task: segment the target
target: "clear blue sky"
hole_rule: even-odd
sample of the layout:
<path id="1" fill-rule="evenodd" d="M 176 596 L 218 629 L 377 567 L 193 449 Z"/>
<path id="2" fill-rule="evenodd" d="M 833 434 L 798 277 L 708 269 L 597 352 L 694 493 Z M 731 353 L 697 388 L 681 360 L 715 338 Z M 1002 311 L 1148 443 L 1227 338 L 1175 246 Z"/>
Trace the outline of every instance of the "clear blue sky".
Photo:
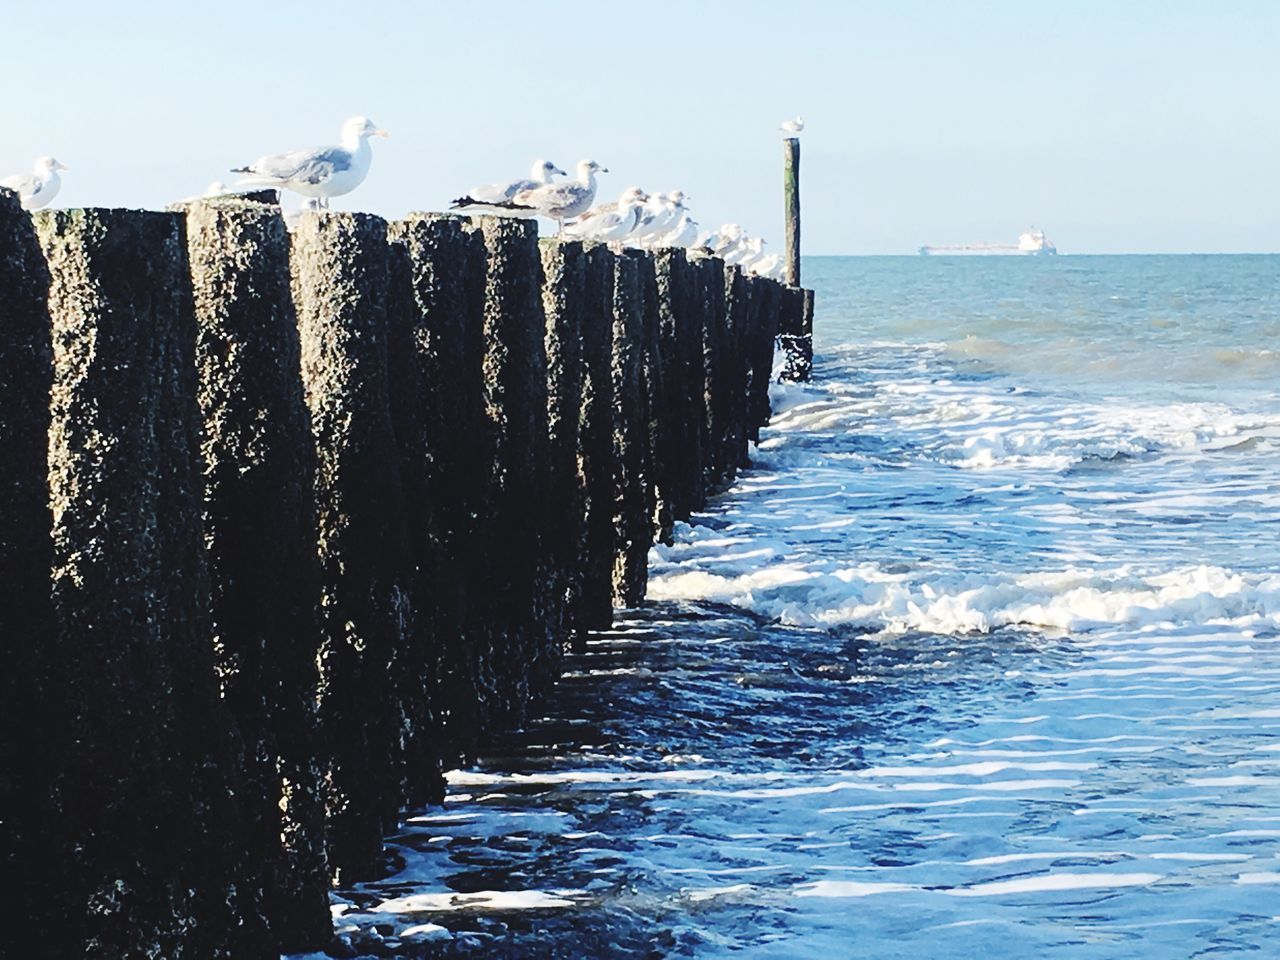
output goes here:
<path id="1" fill-rule="evenodd" d="M 522 174 L 534 157 L 545 155 L 565 167 L 588 155 L 611 167 L 601 192 L 683 188 L 706 226 L 733 219 L 780 243 L 780 119 L 803 113 L 805 253 L 911 253 L 919 243 L 1010 239 L 1035 222 L 1066 252 L 1280 251 L 1280 3 L 1275 0 L 1070 0 L 819 2 L 764 0 L 537 2 L 237 2 L 5 0 L 0 79 L 5 101 L 0 174 L 26 169 L 35 155 L 51 152 L 69 165 L 60 205 L 157 205 L 199 192 L 233 166 L 268 152 L 332 141 L 343 118 L 365 112 L 394 135 L 376 142 L 370 180 L 336 205 L 395 216 L 413 209 L 439 209 L 470 184 Z"/>

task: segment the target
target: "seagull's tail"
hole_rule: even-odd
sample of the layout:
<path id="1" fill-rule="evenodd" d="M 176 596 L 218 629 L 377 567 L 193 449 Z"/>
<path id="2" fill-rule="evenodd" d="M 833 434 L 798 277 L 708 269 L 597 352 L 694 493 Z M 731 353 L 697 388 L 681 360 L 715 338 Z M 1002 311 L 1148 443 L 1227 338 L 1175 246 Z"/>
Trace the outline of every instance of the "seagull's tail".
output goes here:
<path id="1" fill-rule="evenodd" d="M 251 167 L 247 166 L 236 168 L 231 168 L 231 172 L 247 174 L 250 174 L 254 172 Z"/>
<path id="2" fill-rule="evenodd" d="M 249 168 L 239 168 L 232 171 L 238 173 L 247 174 L 239 179 L 234 186 L 238 187 L 259 188 L 282 188 L 285 184 L 281 179 L 256 173 Z"/>
<path id="3" fill-rule="evenodd" d="M 533 207 L 506 200 L 484 201 L 477 200 L 469 196 L 465 196 L 453 200 L 450 205 L 450 209 L 457 209 L 470 207 L 489 208 L 495 208 L 520 211 L 534 211 Z"/>

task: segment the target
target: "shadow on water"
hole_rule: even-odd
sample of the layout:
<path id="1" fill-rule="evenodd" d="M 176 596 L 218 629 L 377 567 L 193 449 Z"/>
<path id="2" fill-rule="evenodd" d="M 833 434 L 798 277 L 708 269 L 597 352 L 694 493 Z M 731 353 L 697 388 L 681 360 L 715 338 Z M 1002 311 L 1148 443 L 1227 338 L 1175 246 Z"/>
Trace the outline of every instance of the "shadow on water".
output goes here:
<path id="1" fill-rule="evenodd" d="M 495 740 L 474 770 L 454 774 L 445 810 L 422 811 L 393 840 L 388 878 L 339 892 L 351 921 L 338 920 L 354 956 L 449 957 L 657 957 L 761 945 L 786 938 L 794 885 L 808 879 L 799 862 L 788 867 L 789 850 L 806 835 L 783 811 L 777 823 L 763 823 L 749 805 L 754 789 L 769 794 L 867 766 L 867 749 L 878 755 L 931 739 L 937 710 L 947 709 L 947 730 L 954 731 L 960 705 L 1018 701 L 1031 690 L 1017 675 L 1031 663 L 1051 669 L 1060 643 L 1020 633 L 958 638 L 923 635 L 882 636 L 788 628 L 725 606 L 665 603 L 636 611 L 571 659 L 540 720 Z M 699 878 L 745 871 L 776 892 L 743 904 L 699 889 Z M 741 836 L 773 837 L 774 856 L 762 864 L 758 847 L 742 847 Z M 873 862 L 891 863 L 901 850 L 866 850 Z"/>

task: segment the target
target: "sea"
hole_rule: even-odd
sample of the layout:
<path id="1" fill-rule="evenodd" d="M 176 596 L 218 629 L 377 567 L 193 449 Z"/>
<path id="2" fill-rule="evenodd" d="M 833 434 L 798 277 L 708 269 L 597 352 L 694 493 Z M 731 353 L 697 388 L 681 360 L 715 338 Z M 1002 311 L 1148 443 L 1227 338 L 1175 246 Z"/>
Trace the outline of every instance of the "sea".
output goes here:
<path id="1" fill-rule="evenodd" d="M 1280 957 L 1280 256 L 807 257 L 802 270 L 817 299 L 814 382 L 773 388 L 774 418 L 735 484 L 650 555 L 649 602 L 588 643 L 533 723 L 496 741 L 475 768 L 453 772 L 445 805 L 415 812 L 391 841 L 388 877 L 334 893 L 334 927 L 356 956 L 882 958 L 1105 958 Z"/>

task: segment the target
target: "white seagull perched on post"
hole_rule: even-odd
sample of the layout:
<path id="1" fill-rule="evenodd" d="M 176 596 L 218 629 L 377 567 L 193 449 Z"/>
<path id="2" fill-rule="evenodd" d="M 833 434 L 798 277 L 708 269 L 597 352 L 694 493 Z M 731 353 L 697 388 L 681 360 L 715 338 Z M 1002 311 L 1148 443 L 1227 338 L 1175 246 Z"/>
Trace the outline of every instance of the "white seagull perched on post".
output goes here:
<path id="1" fill-rule="evenodd" d="M 367 117 L 355 117 L 346 121 L 342 127 L 340 145 L 290 151 L 282 154 L 265 156 L 244 167 L 234 168 L 232 172 L 246 174 L 239 185 L 283 188 L 316 200 L 327 210 L 329 198 L 350 193 L 362 183 L 368 173 L 372 156 L 369 138 L 373 136 L 388 137 L 389 133 L 380 129 Z"/>
<path id="2" fill-rule="evenodd" d="M 628 240 L 644 248 L 671 231 L 685 210 L 684 201 L 689 198 L 680 190 L 676 190 L 669 194 L 655 194 L 646 205 L 636 229 Z"/>
<path id="3" fill-rule="evenodd" d="M 70 169 L 49 155 L 36 159 L 31 173 L 13 175 L 0 181 L 0 186 L 15 191 L 24 210 L 32 211 L 45 207 L 51 202 L 60 190 L 61 182 L 59 171 Z"/>
<path id="4" fill-rule="evenodd" d="M 797 115 L 793 120 L 785 120 L 778 129 L 790 135 L 797 135 L 804 130 L 805 124 L 802 116 Z"/>
<path id="5" fill-rule="evenodd" d="M 785 266 L 781 253 L 761 256 L 746 264 L 745 269 L 748 274 L 779 280 L 783 278 Z"/>
<path id="6" fill-rule="evenodd" d="M 726 251 L 720 255 L 726 264 L 736 264 L 745 263 L 761 255 L 766 241 L 758 237 L 749 237 L 744 234 L 742 238 L 733 248 Z"/>
<path id="7" fill-rule="evenodd" d="M 622 193 L 617 202 L 590 211 L 564 229 L 564 235 L 578 239 L 609 243 L 622 241 L 635 228 L 647 196 L 641 188 L 633 186 Z"/>
<path id="8" fill-rule="evenodd" d="M 609 171 L 594 160 L 584 159 L 577 166 L 577 180 L 546 184 L 517 193 L 507 205 L 513 209 L 528 209 L 557 222 L 557 235 L 563 228 L 564 221 L 579 216 L 590 208 L 594 200 L 597 187 L 595 176 L 597 172 L 605 173 Z"/>
<path id="9" fill-rule="evenodd" d="M 452 201 L 450 209 L 462 209 L 472 207 L 483 207 L 511 202 L 518 193 L 552 183 L 556 175 L 567 176 L 566 172 L 550 161 L 544 160 L 536 160 L 527 179 L 523 178 L 504 183 L 497 183 L 478 186 L 471 189 L 463 196 Z"/>
<path id="10" fill-rule="evenodd" d="M 730 251 L 735 250 L 745 237 L 744 229 L 737 223 L 726 223 L 721 226 L 719 230 L 699 239 L 698 246 L 705 248 L 714 256 L 723 256 Z"/>
<path id="11" fill-rule="evenodd" d="M 699 229 L 697 222 L 690 217 L 687 211 L 682 211 L 676 223 L 668 233 L 651 242 L 651 247 L 656 248 L 676 247 L 681 248 L 687 248 L 693 245 L 698 237 Z"/>

